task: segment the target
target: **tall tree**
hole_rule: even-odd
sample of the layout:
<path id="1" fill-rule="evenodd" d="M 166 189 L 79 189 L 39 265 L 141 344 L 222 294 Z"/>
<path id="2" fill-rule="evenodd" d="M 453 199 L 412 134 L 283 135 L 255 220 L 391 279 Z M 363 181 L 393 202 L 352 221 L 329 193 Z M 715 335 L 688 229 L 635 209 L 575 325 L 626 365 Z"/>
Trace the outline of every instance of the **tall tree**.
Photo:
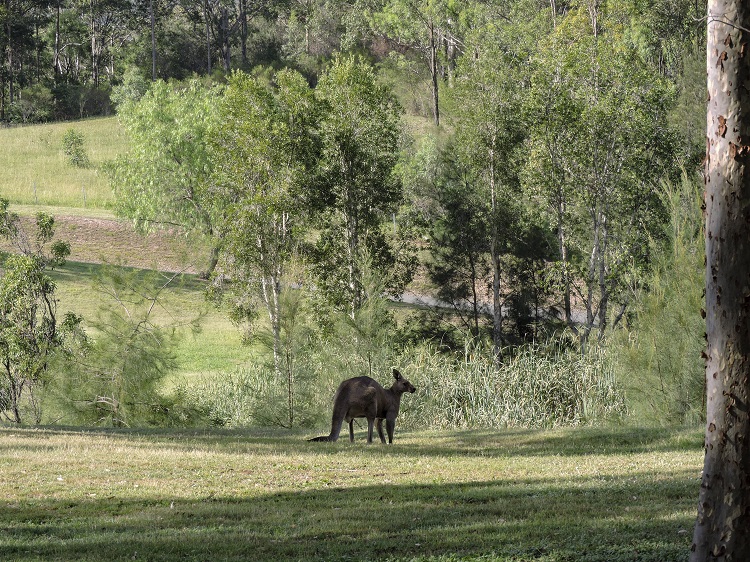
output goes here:
<path id="1" fill-rule="evenodd" d="M 430 75 L 433 117 L 436 126 L 440 126 L 440 83 L 446 70 L 450 71 L 455 62 L 462 45 L 457 28 L 460 20 L 459 13 L 462 7 L 461 2 L 447 2 L 443 0 L 388 0 L 380 11 L 375 13 L 373 17 L 375 32 L 384 35 L 401 48 L 409 48 L 419 53 L 427 64 Z"/>
<path id="2" fill-rule="evenodd" d="M 691 558 L 692 562 L 715 560 L 738 561 L 750 560 L 750 456 L 750 273 L 750 250 L 746 244 L 750 236 L 750 147 L 747 143 L 750 136 L 750 57 L 747 51 L 750 34 L 750 5 L 742 0 L 710 0 L 708 4 L 707 81 L 709 94 L 707 124 L 707 149 L 705 174 L 706 234 L 706 299 L 707 345 L 706 355 L 707 421 L 705 444 L 705 458 Z"/>
<path id="3" fill-rule="evenodd" d="M 271 87 L 239 71 L 233 74 L 220 108 L 222 127 L 218 128 L 213 139 L 217 163 L 216 176 L 226 214 L 223 230 L 225 237 L 219 272 L 231 280 L 233 318 L 252 327 L 258 308 L 265 311 L 272 336 L 274 373 L 288 382 L 288 425 L 294 425 L 294 364 L 282 348 L 284 326 L 290 326 L 288 310 L 283 305 L 293 301 L 282 296 L 292 288 L 289 271 L 296 258 L 303 238 L 306 213 L 302 203 L 312 178 L 317 156 L 316 136 L 317 106 L 312 91 L 303 77 L 294 71 L 280 71 Z"/>
<path id="4" fill-rule="evenodd" d="M 352 317 L 361 304 L 363 297 L 359 267 L 366 248 L 369 252 L 375 269 L 389 277 L 391 288 L 397 277 L 393 275 L 397 257 L 388 243 L 382 225 L 401 201 L 402 193 L 401 184 L 393 170 L 397 161 L 401 129 L 401 109 L 391 91 L 378 83 L 373 68 L 354 56 L 335 59 L 319 83 L 315 93 L 326 106 L 320 129 L 322 147 L 320 192 L 317 199 L 321 205 L 322 232 L 317 245 L 319 285 L 336 305 L 344 308 Z"/>
<path id="5" fill-rule="evenodd" d="M 520 251 L 519 243 L 523 238 L 519 172 L 522 166 L 519 150 L 525 137 L 521 115 L 522 92 L 528 89 L 528 78 L 523 80 L 523 68 L 528 62 L 528 54 L 523 47 L 523 42 L 514 37 L 513 28 L 496 24 L 477 34 L 471 44 L 475 56 L 467 59 L 460 68 L 462 74 L 457 82 L 457 89 L 465 100 L 458 112 L 461 118 L 457 130 L 459 151 L 464 161 L 473 169 L 484 204 L 479 209 L 485 220 L 486 245 L 489 255 L 491 283 L 494 351 L 497 358 L 503 342 L 503 297 L 502 293 L 503 255 Z"/>
<path id="6" fill-rule="evenodd" d="M 218 54 L 224 72 L 229 73 L 232 68 L 238 66 L 232 64 L 232 54 L 238 38 L 240 46 L 241 64 L 246 65 L 248 61 L 247 46 L 249 35 L 248 21 L 257 16 L 271 14 L 276 7 L 270 1 L 250 2 L 246 0 L 180 0 L 183 9 L 194 24 L 196 31 L 200 27 L 202 34 L 207 72 L 211 75 L 214 57 Z"/>
<path id="7" fill-rule="evenodd" d="M 94 86 L 99 86 L 103 74 L 110 80 L 114 77 L 115 46 L 119 44 L 122 38 L 130 35 L 130 30 L 128 24 L 131 10 L 133 6 L 129 0 L 76 0 L 79 16 L 88 29 L 88 37 L 90 64 L 90 79 Z"/>
<path id="8" fill-rule="evenodd" d="M 119 117 L 131 140 L 131 148 L 127 153 L 117 158 L 108 170 L 116 199 L 116 213 L 133 219 L 137 227 L 143 231 L 176 226 L 211 237 L 212 251 L 206 275 L 213 270 L 217 260 L 220 241 L 216 228 L 217 212 L 211 192 L 214 161 L 209 147 L 205 140 L 216 123 L 218 90 L 206 87 L 195 80 L 182 84 L 169 84 L 158 80 L 140 100 L 126 100 L 119 108 Z"/>
<path id="9" fill-rule="evenodd" d="M 557 26 L 550 43 L 541 52 L 533 79 L 530 101 L 532 135 L 526 176 L 535 197 L 544 202 L 552 225 L 558 233 L 566 319 L 571 328 L 570 303 L 573 291 L 587 309 L 581 336 L 584 342 L 596 325 L 600 338 L 605 334 L 613 305 L 619 305 L 615 322 L 624 312 L 627 301 L 626 282 L 630 273 L 648 267 L 648 237 L 656 232 L 664 214 L 654 188 L 658 179 L 675 171 L 673 137 L 666 123 L 666 114 L 672 98 L 670 86 L 644 65 L 638 54 L 619 37 L 617 24 L 593 3 L 590 10 L 582 8 L 569 12 Z M 571 282 L 576 278 L 583 280 L 580 286 Z"/>
<path id="10" fill-rule="evenodd" d="M 455 157 L 451 146 L 444 152 L 434 196 L 438 205 L 429 218 L 430 253 L 426 265 L 430 277 L 437 287 L 437 296 L 440 300 L 450 304 L 471 338 L 479 338 L 487 312 L 484 304 L 487 298 L 486 282 L 489 272 L 486 256 L 489 252 L 488 233 L 489 227 L 485 191 L 479 188 L 480 183 L 474 170 L 463 162 Z"/>

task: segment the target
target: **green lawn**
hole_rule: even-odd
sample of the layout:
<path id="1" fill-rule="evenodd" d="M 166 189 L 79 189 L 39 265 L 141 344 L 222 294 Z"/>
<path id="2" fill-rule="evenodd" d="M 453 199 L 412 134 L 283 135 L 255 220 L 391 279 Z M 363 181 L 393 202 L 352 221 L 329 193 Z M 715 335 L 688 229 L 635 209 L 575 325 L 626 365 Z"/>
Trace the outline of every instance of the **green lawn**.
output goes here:
<path id="1" fill-rule="evenodd" d="M 639 429 L 572 429 L 545 431 L 397 432 L 395 446 L 365 445 L 360 431 L 358 443 L 307 443 L 307 434 L 273 431 L 140 431 L 0 428 L 0 489 L 0 549 L 4 560 L 160 560 L 405 560 L 670 561 L 687 560 L 698 493 L 702 454 L 699 430 Z"/>
<path id="2" fill-rule="evenodd" d="M 242 344 L 240 331 L 229 319 L 227 314 L 206 302 L 203 291 L 205 282 L 201 281 L 194 275 L 185 275 L 175 281 L 172 287 L 164 291 L 161 296 L 163 306 L 156 309 L 154 318 L 161 326 L 181 324 L 180 332 L 181 336 L 177 349 L 179 366 L 173 380 L 188 380 L 192 377 L 202 377 L 231 372 L 253 358 L 252 349 Z M 106 300 L 93 290 L 94 276 L 100 265 L 70 262 L 64 266 L 56 269 L 52 275 L 58 286 L 57 295 L 60 313 L 71 311 L 83 316 L 85 322 L 96 318 L 99 309 Z M 188 323 L 201 315 L 200 332 L 194 333 Z"/>
<path id="3" fill-rule="evenodd" d="M 100 169 L 101 164 L 113 159 L 127 149 L 127 137 L 115 117 L 109 117 L 72 122 L 64 122 L 20 127 L 0 128 L 0 196 L 8 199 L 13 203 L 31 205 L 36 204 L 63 207 L 98 209 L 110 208 L 113 203 L 112 192 L 107 179 Z M 68 129 L 74 129 L 84 137 L 84 149 L 92 165 L 85 169 L 77 168 L 69 164 L 63 151 L 62 138 Z"/>

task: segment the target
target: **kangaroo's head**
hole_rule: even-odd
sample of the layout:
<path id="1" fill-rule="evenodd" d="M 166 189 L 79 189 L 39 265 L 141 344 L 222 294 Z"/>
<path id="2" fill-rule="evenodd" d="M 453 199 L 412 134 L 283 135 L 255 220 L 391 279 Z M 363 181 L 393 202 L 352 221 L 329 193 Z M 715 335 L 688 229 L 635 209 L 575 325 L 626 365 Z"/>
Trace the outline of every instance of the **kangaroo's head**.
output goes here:
<path id="1" fill-rule="evenodd" d="M 394 368 L 393 371 L 393 375 L 395 382 L 391 388 L 395 392 L 399 394 L 406 393 L 404 392 L 414 393 L 416 389 L 409 381 L 404 378 L 398 370 Z"/>

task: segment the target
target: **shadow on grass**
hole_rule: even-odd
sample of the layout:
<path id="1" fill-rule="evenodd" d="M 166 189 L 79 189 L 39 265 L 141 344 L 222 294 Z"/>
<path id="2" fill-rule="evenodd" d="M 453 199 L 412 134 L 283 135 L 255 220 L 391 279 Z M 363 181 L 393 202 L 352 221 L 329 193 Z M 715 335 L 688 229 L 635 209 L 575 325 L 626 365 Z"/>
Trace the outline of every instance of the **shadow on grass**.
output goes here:
<path id="1" fill-rule="evenodd" d="M 700 450 L 703 446 L 703 429 L 680 429 L 625 427 L 583 427 L 581 428 L 561 428 L 550 431 L 516 429 L 497 431 L 476 431 L 454 432 L 450 434 L 457 448 L 469 452 L 478 450 L 486 454 L 488 443 L 490 449 L 500 454 L 532 456 L 545 456 L 551 454 L 567 456 L 588 455 L 618 455 L 651 452 L 675 452 Z"/>
<path id="2" fill-rule="evenodd" d="M 143 437 L 141 447 L 150 448 L 161 445 L 188 450 L 200 447 L 222 451 L 242 453 L 269 447 L 302 454 L 320 451 L 346 450 L 347 447 L 371 447 L 374 454 L 433 457 L 456 456 L 499 457 L 556 455 L 560 456 L 621 455 L 655 452 L 659 453 L 699 451 L 703 448 L 703 430 L 686 428 L 642 428 L 626 427 L 604 428 L 564 428 L 547 431 L 518 429 L 420 432 L 397 431 L 394 446 L 384 446 L 377 442 L 370 446 L 365 445 L 366 426 L 355 429 L 355 443 L 351 444 L 345 431 L 337 443 L 310 443 L 306 440 L 322 432 L 312 430 L 256 429 L 224 429 L 206 428 L 184 429 L 146 428 L 124 429 L 50 426 L 46 428 L 16 430 L 12 428 L 3 429 L 4 434 L 11 435 L 15 432 L 27 439 L 36 435 L 43 443 L 40 447 L 50 447 L 47 438 L 51 435 L 94 435 L 112 439 L 126 439 L 130 446 L 138 446 L 138 438 Z M 0 451 L 4 446 L 0 440 Z"/>
<path id="3" fill-rule="evenodd" d="M 692 473 L 670 473 L 656 482 L 621 479 L 582 478 L 564 481 L 535 479 L 508 481 L 501 480 L 445 485 L 389 485 L 352 488 L 330 488 L 233 498 L 210 497 L 203 500 L 83 498 L 78 501 L 54 501 L 42 499 L 0 504 L 0 550 L 3 560 L 29 561 L 34 560 L 164 560 L 453 560 L 458 559 L 564 561 L 644 561 L 665 562 L 686 560 L 692 534 L 692 509 L 698 485 Z"/>

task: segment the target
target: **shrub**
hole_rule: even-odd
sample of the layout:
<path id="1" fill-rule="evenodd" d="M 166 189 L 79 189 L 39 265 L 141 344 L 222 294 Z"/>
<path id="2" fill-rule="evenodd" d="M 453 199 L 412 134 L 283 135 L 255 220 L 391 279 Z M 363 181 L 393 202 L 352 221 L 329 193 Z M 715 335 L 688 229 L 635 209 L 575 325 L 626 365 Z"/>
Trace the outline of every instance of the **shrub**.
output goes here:
<path id="1" fill-rule="evenodd" d="M 139 101 L 148 90 L 150 83 L 142 74 L 138 68 L 131 66 L 126 69 L 123 76 L 123 80 L 121 84 L 112 88 L 111 101 L 117 108 L 126 103 Z"/>
<path id="2" fill-rule="evenodd" d="M 64 152 L 67 157 L 70 164 L 75 167 L 81 168 L 85 168 L 89 167 L 90 163 L 89 159 L 84 147 L 84 135 L 72 128 L 66 131 L 63 137 L 62 143 Z"/>
<path id="3" fill-rule="evenodd" d="M 200 411 L 209 424 L 221 427 L 275 426 L 280 427 L 288 427 L 288 392 L 285 381 L 274 377 L 273 368 L 260 365 L 250 365 L 234 372 L 211 378 L 178 390 L 189 398 L 188 402 L 193 404 L 196 410 Z M 315 385 L 298 380 L 297 385 L 298 399 L 295 404 L 294 421 L 295 427 L 309 427 L 322 421 L 320 403 L 311 396 L 317 390 Z"/>
<path id="4" fill-rule="evenodd" d="M 609 342 L 611 355 L 617 370 L 618 378 L 625 389 L 630 413 L 640 423 L 671 424 L 694 424 L 704 420 L 705 367 L 700 355 L 705 346 L 704 336 L 705 322 L 699 313 L 704 303 L 704 247 L 701 212 L 701 183 L 684 178 L 678 186 L 665 185 L 662 193 L 665 203 L 670 210 L 671 220 L 666 226 L 666 244 L 654 244 L 655 268 L 648 281 L 648 290 L 643 290 L 638 296 L 632 321 L 628 329 L 619 331 Z"/>
<path id="5" fill-rule="evenodd" d="M 53 113 L 54 101 L 53 95 L 50 89 L 40 84 L 36 84 L 22 90 L 16 101 L 10 104 L 8 118 L 10 122 L 19 123 L 34 123 L 45 122 L 51 119 Z"/>

